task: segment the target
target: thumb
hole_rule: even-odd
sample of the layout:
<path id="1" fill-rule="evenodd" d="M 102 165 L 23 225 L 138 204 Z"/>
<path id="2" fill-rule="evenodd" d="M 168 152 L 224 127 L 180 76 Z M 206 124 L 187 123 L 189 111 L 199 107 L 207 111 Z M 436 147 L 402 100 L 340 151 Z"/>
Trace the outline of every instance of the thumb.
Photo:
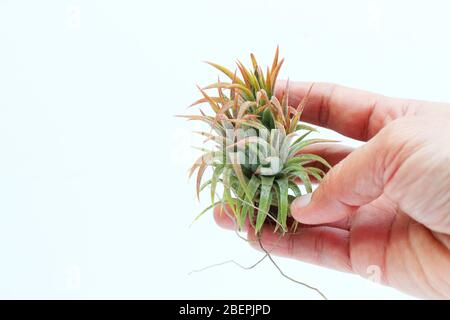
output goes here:
<path id="1" fill-rule="evenodd" d="M 317 189 L 313 193 L 296 198 L 291 205 L 291 213 L 293 217 L 301 223 L 310 224 L 317 224 L 334 222 L 346 217 L 355 211 L 358 207 L 371 202 L 380 196 L 383 191 L 383 178 L 385 170 L 384 165 L 386 157 L 386 144 L 381 144 L 376 137 L 363 146 L 355 150 L 328 172 Z"/>

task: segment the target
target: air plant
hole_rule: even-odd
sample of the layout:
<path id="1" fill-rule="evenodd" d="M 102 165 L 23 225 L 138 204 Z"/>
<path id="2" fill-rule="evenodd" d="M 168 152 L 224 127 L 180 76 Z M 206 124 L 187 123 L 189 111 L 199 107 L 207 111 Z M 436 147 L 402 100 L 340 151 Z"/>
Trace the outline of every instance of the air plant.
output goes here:
<path id="1" fill-rule="evenodd" d="M 197 198 L 204 189 L 209 188 L 211 203 L 199 216 L 219 203 L 230 208 L 239 228 L 243 227 L 247 218 L 257 235 L 265 223 L 272 221 L 276 232 L 286 233 L 290 228 L 297 229 L 297 222 L 289 223 L 290 205 L 294 198 L 302 194 L 302 189 L 308 193 L 312 192 L 312 180 L 320 181 L 325 173 L 317 164 L 329 167 L 327 161 L 316 155 L 303 153 L 302 149 L 307 146 L 331 140 L 306 138 L 317 129 L 300 122 L 301 115 L 307 101 L 309 93 L 302 100 L 298 106 L 289 105 L 289 81 L 286 85 L 285 94 L 277 99 L 275 95 L 275 87 L 278 75 L 284 59 L 279 60 L 279 52 L 278 47 L 272 64 L 264 73 L 253 54 L 251 54 L 252 69 L 247 69 L 240 61 L 236 61 L 239 74 L 213 62 L 206 62 L 227 76 L 227 82 L 218 81 L 203 88 L 199 87 L 202 97 L 190 106 L 197 106 L 205 103 L 213 114 L 208 114 L 202 111 L 196 115 L 183 115 L 186 119 L 204 122 L 210 127 L 209 131 L 196 132 L 206 138 L 205 142 L 210 141 L 215 145 L 210 148 L 200 148 L 203 153 L 195 162 L 189 172 L 189 177 L 197 171 L 196 190 Z M 221 199 L 217 199 L 218 184 L 223 186 Z M 211 177 L 204 182 L 205 171 L 211 169 Z M 212 89 L 216 91 L 216 96 L 208 93 Z"/>

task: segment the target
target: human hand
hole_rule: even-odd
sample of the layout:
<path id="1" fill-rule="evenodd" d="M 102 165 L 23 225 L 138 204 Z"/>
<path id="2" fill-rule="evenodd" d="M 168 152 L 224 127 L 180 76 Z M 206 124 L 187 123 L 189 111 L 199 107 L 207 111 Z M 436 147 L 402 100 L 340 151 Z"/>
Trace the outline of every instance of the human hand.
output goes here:
<path id="1" fill-rule="evenodd" d="M 288 234 L 281 238 L 269 228 L 262 230 L 260 240 L 265 249 L 272 253 L 368 277 L 375 266 L 380 273 L 380 282 L 414 295 L 429 298 L 450 298 L 450 105 L 446 104 L 384 97 L 380 95 L 331 84 L 315 83 L 302 116 L 303 121 L 331 129 L 351 138 L 368 142 L 356 149 L 340 145 L 323 145 L 311 146 L 305 152 L 319 154 L 333 165 L 315 192 L 298 198 L 292 203 L 291 212 L 294 218 L 302 224 L 294 234 Z M 289 99 L 293 105 L 298 104 L 308 91 L 310 84 L 297 82 L 290 85 Z M 216 206 L 214 215 L 218 224 L 227 228 L 233 228 L 235 223 Z M 247 234 L 251 244 L 256 248 L 261 248 L 252 230 Z M 276 95 L 281 95 L 285 85 L 281 83 L 277 86 Z"/>

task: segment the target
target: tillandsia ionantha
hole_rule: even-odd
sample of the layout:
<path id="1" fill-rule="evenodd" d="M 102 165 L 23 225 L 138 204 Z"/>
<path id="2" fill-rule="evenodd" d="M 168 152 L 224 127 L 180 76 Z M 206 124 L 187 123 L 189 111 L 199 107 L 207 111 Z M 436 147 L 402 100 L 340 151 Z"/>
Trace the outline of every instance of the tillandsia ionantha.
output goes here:
<path id="1" fill-rule="evenodd" d="M 189 120 L 201 121 L 210 126 L 209 132 L 205 131 L 195 132 L 205 137 L 205 143 L 210 141 L 215 145 L 211 148 L 200 148 L 203 153 L 190 169 L 189 177 L 197 171 L 196 186 L 197 197 L 206 188 L 210 189 L 211 204 L 197 218 L 219 203 L 230 208 L 239 228 L 243 227 L 247 218 L 258 235 L 264 224 L 273 221 L 274 231 L 279 231 L 283 234 L 291 228 L 296 230 L 297 222 L 289 223 L 290 205 L 294 198 L 302 194 L 301 183 L 307 193 L 312 192 L 312 179 L 320 181 L 325 173 L 317 164 L 329 167 L 327 161 L 317 155 L 301 152 L 304 147 L 317 143 L 331 141 L 323 139 L 306 139 L 316 128 L 300 122 L 301 115 L 308 98 L 309 92 L 297 106 L 290 106 L 289 101 L 289 80 L 283 94 L 279 99 L 275 95 L 275 87 L 278 75 L 284 59 L 279 60 L 279 51 L 278 46 L 272 63 L 264 73 L 253 54 L 251 54 L 252 69 L 248 69 L 238 60 L 237 65 L 240 75 L 220 65 L 210 62 L 206 62 L 228 77 L 227 82 L 218 81 L 203 88 L 198 87 L 203 96 L 190 106 L 207 104 L 213 115 L 209 115 L 201 110 L 198 115 L 181 115 Z M 212 176 L 206 181 L 202 181 L 207 168 L 212 168 Z M 221 184 L 223 188 L 221 200 L 216 199 L 217 187 Z M 206 93 L 215 88 L 216 96 Z"/>

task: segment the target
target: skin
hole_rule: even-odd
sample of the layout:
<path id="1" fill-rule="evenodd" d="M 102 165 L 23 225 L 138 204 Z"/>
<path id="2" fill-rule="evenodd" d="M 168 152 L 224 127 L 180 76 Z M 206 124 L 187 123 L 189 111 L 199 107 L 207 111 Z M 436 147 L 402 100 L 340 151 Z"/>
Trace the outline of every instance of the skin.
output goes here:
<path id="1" fill-rule="evenodd" d="M 393 98 L 328 83 L 314 83 L 302 117 L 303 121 L 333 130 L 348 137 L 367 142 L 356 150 L 342 145 L 319 145 L 309 147 L 305 152 L 318 154 L 328 160 L 333 166 L 313 194 L 297 198 L 291 205 L 291 215 L 302 224 L 296 234 L 288 234 L 281 238 L 268 225 L 261 233 L 261 244 L 272 253 L 339 270 L 354 273 L 367 278 L 377 277 L 382 283 L 418 297 L 445 299 L 450 299 L 450 104 Z M 289 93 L 290 104 L 296 106 L 306 94 L 312 84 L 300 82 L 291 83 Z M 230 229 L 235 225 L 220 207 L 215 207 L 214 218 L 220 226 Z M 261 249 L 252 229 L 248 231 L 249 243 L 256 248 Z M 280 82 L 276 90 L 277 97 L 282 94 L 286 84 Z"/>

